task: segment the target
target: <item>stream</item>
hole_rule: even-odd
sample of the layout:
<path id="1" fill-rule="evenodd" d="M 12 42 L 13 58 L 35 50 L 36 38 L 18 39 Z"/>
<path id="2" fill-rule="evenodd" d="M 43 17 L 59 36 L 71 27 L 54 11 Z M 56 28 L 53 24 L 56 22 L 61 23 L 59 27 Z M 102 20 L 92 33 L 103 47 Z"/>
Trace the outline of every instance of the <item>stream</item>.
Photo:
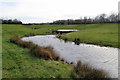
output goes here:
<path id="1" fill-rule="evenodd" d="M 53 47 L 55 52 L 62 58 L 66 61 L 70 63 L 73 62 L 75 64 L 80 60 L 82 62 L 86 64 L 88 64 L 93 67 L 97 69 L 101 69 L 107 72 L 111 78 L 118 78 L 118 48 L 106 47 L 102 47 L 94 45 L 89 44 L 85 44 L 81 43 L 80 45 L 75 45 L 74 42 L 66 42 L 63 40 L 56 38 L 56 36 L 54 35 L 40 35 L 36 36 L 30 37 L 25 37 L 21 39 L 25 41 L 30 41 L 38 45 L 43 46 L 51 46 Z"/>

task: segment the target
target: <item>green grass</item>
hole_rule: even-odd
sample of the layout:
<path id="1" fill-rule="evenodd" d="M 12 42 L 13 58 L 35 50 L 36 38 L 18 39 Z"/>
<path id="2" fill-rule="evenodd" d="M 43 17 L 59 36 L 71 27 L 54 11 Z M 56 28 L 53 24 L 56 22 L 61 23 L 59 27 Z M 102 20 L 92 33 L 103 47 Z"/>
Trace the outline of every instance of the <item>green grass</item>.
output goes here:
<path id="1" fill-rule="evenodd" d="M 3 78 L 47 78 L 54 77 L 52 78 L 59 77 L 70 77 L 71 71 L 74 68 L 68 64 L 65 63 L 60 61 L 46 60 L 48 61 L 41 59 L 39 59 L 33 56 L 32 57 L 28 49 L 27 48 L 25 49 L 20 47 L 15 44 L 12 43 L 8 40 L 13 36 L 17 35 L 21 36 L 25 34 L 33 32 L 33 33 L 40 34 L 46 34 L 47 29 L 46 28 L 42 28 L 38 30 L 34 30 L 30 28 L 32 26 L 28 27 L 30 26 L 16 25 L 3 25 L 2 27 L 3 31 L 2 38 L 2 43 L 3 43 L 2 45 L 3 49 L 2 53 L 3 65 L 3 74 L 2 72 Z"/>
<path id="2" fill-rule="evenodd" d="M 82 43 L 94 44 L 102 46 L 108 46 L 113 47 L 120 48 L 120 46 L 118 46 L 118 24 L 96 24 L 92 25 L 96 27 L 92 28 L 87 29 L 89 28 L 75 32 L 70 33 L 62 35 L 61 34 L 61 38 L 65 39 L 66 38 L 71 41 L 74 41 L 75 38 L 79 38 Z M 91 25 L 87 25 L 85 26 L 89 26 Z"/>
<path id="3" fill-rule="evenodd" d="M 78 29 L 81 31 L 66 34 L 62 35 L 62 39 L 63 38 L 67 37 L 69 40 L 73 40 L 74 38 L 79 37 L 80 38 L 82 42 L 89 43 L 94 43 L 98 44 L 98 43 L 106 45 L 112 45 L 113 47 L 117 47 L 118 41 L 117 42 L 118 34 L 117 35 L 118 29 L 117 24 L 99 24 L 81 25 L 21 25 L 20 25 L 6 24 L 2 25 L 2 57 L 3 63 L 2 68 L 3 66 L 2 73 L 3 71 L 2 76 L 4 78 L 48 78 L 52 77 L 54 78 L 59 77 L 64 78 L 68 78 L 71 76 L 71 72 L 73 69 L 73 67 L 72 66 L 61 61 L 46 60 L 40 59 L 37 58 L 31 55 L 30 51 L 26 48 L 22 48 L 17 45 L 10 42 L 10 38 L 14 36 L 22 36 L 26 34 L 33 33 L 41 35 L 42 34 L 50 34 L 53 32 L 49 29 Z M 39 29 L 33 30 L 32 27 L 39 27 Z"/>

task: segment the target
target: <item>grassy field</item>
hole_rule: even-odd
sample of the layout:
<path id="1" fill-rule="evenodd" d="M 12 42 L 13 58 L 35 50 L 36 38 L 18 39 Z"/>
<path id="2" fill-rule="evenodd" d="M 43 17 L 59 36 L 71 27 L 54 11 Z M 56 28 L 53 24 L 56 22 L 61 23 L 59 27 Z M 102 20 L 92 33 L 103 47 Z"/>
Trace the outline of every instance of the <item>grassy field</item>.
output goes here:
<path id="1" fill-rule="evenodd" d="M 75 38 L 79 38 L 82 43 L 94 44 L 104 46 L 116 47 L 117 49 L 119 47 L 120 49 L 120 46 L 118 46 L 118 24 L 95 24 L 91 26 L 95 26 L 93 27 L 95 28 L 91 28 L 87 29 L 89 28 L 75 32 L 70 33 L 62 35 L 61 34 L 61 38 L 65 39 L 66 38 L 71 41 L 74 41 Z M 90 26 L 91 25 L 85 25 L 84 27 Z"/>
<path id="2" fill-rule="evenodd" d="M 81 25 L 11 25 L 6 24 L 2 25 L 2 54 L 3 66 L 2 64 L 3 70 L 3 74 L 2 72 L 3 78 L 47 78 L 54 77 L 52 78 L 60 77 L 69 78 L 73 69 L 74 68 L 70 65 L 60 61 L 44 60 L 36 58 L 32 56 L 31 55 L 28 49 L 26 47 L 25 49 L 20 47 L 15 44 L 11 43 L 9 39 L 14 36 L 22 36 L 29 33 L 42 34 L 50 34 L 52 33 L 51 29 L 78 29 L 81 31 L 65 34 L 60 37 L 64 38 L 66 37 L 70 40 L 72 40 L 77 37 L 78 38 L 80 38 L 82 42 L 89 43 L 100 44 L 105 45 L 109 45 L 115 47 L 117 47 L 118 42 L 118 33 L 117 35 L 118 29 L 117 24 L 99 24 Z M 32 27 L 37 27 L 40 29 L 32 29 Z"/>
<path id="3" fill-rule="evenodd" d="M 3 32 L 2 36 L 2 41 L 3 45 L 2 43 L 3 50 L 2 54 L 3 64 L 3 78 L 48 78 L 53 77 L 51 78 L 60 77 L 70 77 L 71 71 L 73 67 L 68 64 L 64 63 L 60 61 L 55 61 L 47 60 L 49 61 L 43 60 L 41 58 L 41 60 L 32 56 L 31 55 L 28 49 L 25 49 L 18 46 L 12 43 L 11 44 L 9 40 L 12 36 L 17 35 L 22 36 L 22 35 L 32 32 L 38 34 L 46 34 L 47 30 L 46 28 L 42 28 L 38 30 L 34 30 L 30 27 L 32 26 L 15 25 L 4 25 L 2 26 Z"/>

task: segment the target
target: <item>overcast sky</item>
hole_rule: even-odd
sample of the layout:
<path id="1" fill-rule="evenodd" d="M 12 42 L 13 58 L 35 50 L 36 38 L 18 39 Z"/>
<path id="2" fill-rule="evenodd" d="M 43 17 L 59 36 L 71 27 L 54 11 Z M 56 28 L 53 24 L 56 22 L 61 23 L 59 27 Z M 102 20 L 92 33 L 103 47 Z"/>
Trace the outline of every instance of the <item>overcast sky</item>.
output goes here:
<path id="1" fill-rule="evenodd" d="M 12 19 L 16 18 L 20 20 L 25 23 L 29 23 L 30 22 L 34 23 L 41 22 L 49 22 L 62 19 L 78 19 L 85 16 L 89 17 L 93 17 L 99 14 L 104 13 L 109 14 L 115 12 L 113 13 L 117 13 L 118 11 L 118 1 L 120 0 L 0 0 L 0 9 L 1 7 L 0 17 L 5 18 L 3 19 L 8 19 L 12 18 Z"/>

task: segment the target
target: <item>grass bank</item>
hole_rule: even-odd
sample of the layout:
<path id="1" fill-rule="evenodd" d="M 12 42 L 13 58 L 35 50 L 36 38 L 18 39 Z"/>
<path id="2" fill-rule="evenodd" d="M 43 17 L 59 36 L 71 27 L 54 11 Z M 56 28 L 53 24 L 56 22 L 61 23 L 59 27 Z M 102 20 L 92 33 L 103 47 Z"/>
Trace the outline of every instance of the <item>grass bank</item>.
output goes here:
<path id="1" fill-rule="evenodd" d="M 33 56 L 31 56 L 31 51 L 30 53 L 29 48 L 24 48 L 20 47 L 17 45 L 10 42 L 10 38 L 14 36 L 22 36 L 26 34 L 31 33 L 31 32 L 37 34 L 52 34 L 51 28 L 52 29 L 78 29 L 82 30 L 87 29 L 93 29 L 97 26 L 94 24 L 92 24 L 88 26 L 84 27 L 86 25 L 64 25 L 66 26 L 60 25 L 27 25 L 8 25 L 4 24 L 2 28 L 3 32 L 2 37 L 2 43 L 3 50 L 2 54 L 3 64 L 3 74 L 2 72 L 3 78 L 71 78 L 71 71 L 72 73 L 75 69 L 74 67 L 69 64 L 66 63 L 62 61 L 46 60 L 37 58 Z M 37 27 L 40 29 L 32 29 L 32 27 Z M 74 78 L 78 78 L 76 77 L 74 76 Z M 98 73 L 101 74 L 101 73 L 102 72 Z M 82 65 L 78 66 L 79 67 Z M 81 70 L 83 69 L 82 67 Z M 90 72 L 89 74 L 91 74 Z M 76 74 L 76 71 L 75 72 Z M 80 74 L 79 75 L 80 77 Z"/>
<path id="2" fill-rule="evenodd" d="M 120 34 L 118 31 L 118 24 L 96 24 L 92 25 L 96 27 L 92 28 L 87 29 L 89 28 L 75 32 L 64 34 L 60 36 L 60 38 L 70 40 L 68 41 L 73 41 L 76 39 L 74 38 L 79 38 L 81 43 L 93 44 L 103 46 L 108 46 L 118 48 L 120 48 L 120 46 L 117 45 L 120 43 L 119 41 L 118 43 L 118 37 Z M 83 26 L 86 27 L 90 25 L 88 25 Z"/>
<path id="3" fill-rule="evenodd" d="M 17 45 L 10 42 L 10 38 L 14 36 L 22 36 L 26 34 L 31 33 L 31 32 L 37 34 L 47 34 L 48 30 L 48 29 L 45 28 L 45 29 L 40 26 L 36 26 L 41 28 L 42 29 L 34 30 L 33 31 L 32 26 L 16 25 L 3 25 L 2 28 L 2 33 L 3 31 L 2 38 L 2 48 L 3 46 L 2 57 L 3 62 L 2 71 L 2 77 L 5 78 L 54 78 L 58 77 L 65 78 L 69 78 L 71 74 L 71 69 L 72 71 L 73 67 L 66 63 L 61 61 L 47 60 L 37 58 L 33 56 L 31 56 L 31 54 L 28 48 L 24 48 L 20 47 Z"/>

